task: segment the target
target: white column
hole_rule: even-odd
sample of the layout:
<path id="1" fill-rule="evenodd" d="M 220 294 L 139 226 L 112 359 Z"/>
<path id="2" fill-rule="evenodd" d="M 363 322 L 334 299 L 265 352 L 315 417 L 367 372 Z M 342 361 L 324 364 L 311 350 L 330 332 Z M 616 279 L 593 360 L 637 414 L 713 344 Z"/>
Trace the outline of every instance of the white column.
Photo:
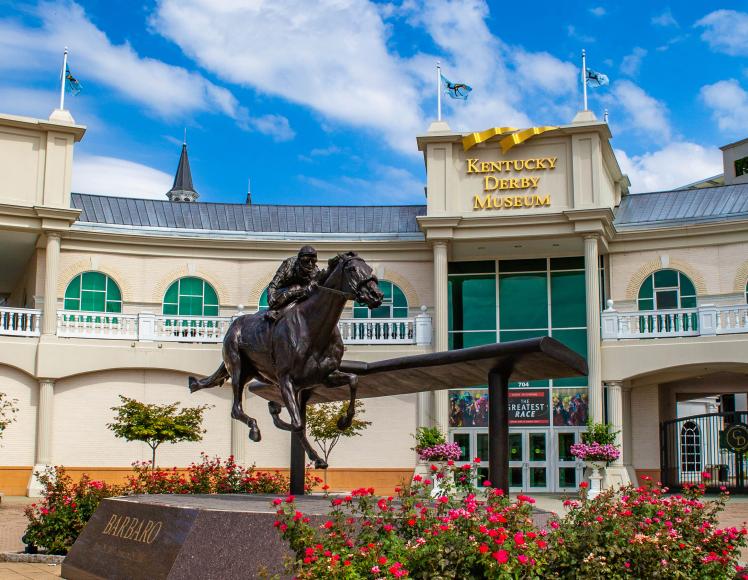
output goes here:
<path id="1" fill-rule="evenodd" d="M 55 380 L 50 379 L 39 379 L 39 396 L 37 414 L 36 445 L 35 463 L 28 487 L 28 497 L 37 497 L 41 495 L 42 487 L 35 474 L 42 471 L 53 464 L 52 455 L 52 424 Z"/>
<path id="2" fill-rule="evenodd" d="M 631 398 L 632 388 L 630 384 L 622 384 L 623 430 L 622 434 L 623 448 L 623 463 L 628 466 L 633 466 L 632 431 Z"/>
<path id="3" fill-rule="evenodd" d="M 433 246 L 434 258 L 434 286 L 435 306 L 434 343 L 436 352 L 446 351 L 448 347 L 448 241 L 436 241 Z M 433 420 L 434 424 L 439 426 L 446 434 L 448 427 L 448 390 L 434 391 Z"/>
<path id="4" fill-rule="evenodd" d="M 59 269 L 60 241 L 60 234 L 56 232 L 46 232 L 47 240 L 45 254 L 44 306 L 42 330 L 42 334 L 47 335 L 53 335 L 56 333 L 57 321 L 57 284 Z"/>
<path id="5" fill-rule="evenodd" d="M 623 465 L 623 437 L 622 433 L 623 427 L 623 412 L 622 389 L 622 381 L 606 381 L 607 393 L 608 423 L 612 426 L 612 430 L 618 432 L 616 439 L 616 444 L 622 451 L 622 455 L 614 463 L 618 465 Z"/>
<path id="6" fill-rule="evenodd" d="M 243 423 L 235 419 L 231 418 L 231 452 L 237 465 L 246 465 L 247 459 L 248 431 L 248 427 Z M 244 391 L 242 405 L 246 408 L 246 391 Z"/>
<path id="7" fill-rule="evenodd" d="M 601 422 L 603 418 L 603 409 L 601 375 L 600 312 L 601 308 L 600 301 L 599 270 L 598 235 L 589 235 L 584 238 L 586 296 L 587 304 L 586 320 L 587 324 L 587 337 L 589 396 L 591 418 L 596 422 Z"/>

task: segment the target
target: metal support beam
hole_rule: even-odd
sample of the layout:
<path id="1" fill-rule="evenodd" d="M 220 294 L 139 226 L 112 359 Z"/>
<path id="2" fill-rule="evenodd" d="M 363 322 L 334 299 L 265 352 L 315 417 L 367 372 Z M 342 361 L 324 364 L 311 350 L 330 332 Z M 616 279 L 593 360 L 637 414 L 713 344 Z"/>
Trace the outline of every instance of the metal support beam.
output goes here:
<path id="1" fill-rule="evenodd" d="M 299 433 L 291 432 L 290 482 L 290 495 L 305 495 L 305 467 L 306 455 L 300 439 Z M 309 391 L 305 391 L 300 394 L 299 411 L 302 425 L 306 425 L 306 409 Z"/>
<path id="2" fill-rule="evenodd" d="M 491 371 L 488 376 L 489 402 L 489 423 L 488 427 L 489 441 L 489 478 L 493 487 L 503 489 L 507 494 L 509 490 L 509 427 L 508 404 L 508 386 L 511 369 L 504 368 Z"/>

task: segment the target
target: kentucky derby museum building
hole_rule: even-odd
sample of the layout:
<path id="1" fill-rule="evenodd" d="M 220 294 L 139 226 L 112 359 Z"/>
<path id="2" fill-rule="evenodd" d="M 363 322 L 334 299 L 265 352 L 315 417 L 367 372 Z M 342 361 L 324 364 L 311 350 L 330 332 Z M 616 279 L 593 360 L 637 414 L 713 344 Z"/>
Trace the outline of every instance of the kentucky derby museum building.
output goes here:
<path id="1" fill-rule="evenodd" d="M 588 358 L 588 377 L 512 384 L 509 404 L 512 487 L 535 492 L 575 490 L 583 478 L 583 467 L 569 453 L 589 417 L 615 425 L 624 456 L 606 471 L 612 482 L 645 476 L 699 482 L 703 471 L 737 490 L 744 486 L 744 466 L 723 441 L 729 423 L 745 423 L 748 385 L 748 141 L 724 146 L 724 176 L 670 191 L 632 194 L 611 147 L 609 126 L 583 111 L 569 125 L 526 129 L 496 128 L 478 133 L 457 133 L 439 121 L 415 139 L 428 171 L 424 205 L 347 207 L 203 203 L 197 199 L 184 147 L 173 189 L 159 201 L 71 192 L 74 146 L 86 133 L 65 111 L 55 111 L 48 121 L 0 114 L 0 390 L 18 401 L 17 421 L 8 427 L 0 445 L 0 491 L 11 494 L 35 493 L 34 467 L 57 465 L 111 480 L 121 480 L 133 461 L 151 458 L 147 446 L 115 438 L 107 428 L 120 394 L 147 402 L 211 403 L 203 441 L 161 447 L 159 464 L 186 466 L 204 452 L 264 468 L 288 468 L 289 434 L 273 427 L 265 401 L 248 394 L 244 409 L 260 423 L 263 441 L 250 443 L 245 426 L 229 419 L 231 386 L 188 393 L 187 375 L 209 375 L 221 361 L 221 339 L 233 315 L 267 308 L 266 288 L 280 263 L 304 245 L 314 245 L 322 262 L 339 251 L 356 250 L 376 270 L 386 300 L 374 312 L 350 302 L 340 323 L 348 359 L 367 361 L 549 335 Z M 359 437 L 341 442 L 331 457 L 328 481 L 335 490 L 368 485 L 384 491 L 411 477 L 416 462 L 411 435 L 419 425 L 440 425 L 464 450 L 464 460 L 488 455 L 486 386 L 466 384 L 463 389 L 365 400 L 365 418 L 373 424 Z"/>

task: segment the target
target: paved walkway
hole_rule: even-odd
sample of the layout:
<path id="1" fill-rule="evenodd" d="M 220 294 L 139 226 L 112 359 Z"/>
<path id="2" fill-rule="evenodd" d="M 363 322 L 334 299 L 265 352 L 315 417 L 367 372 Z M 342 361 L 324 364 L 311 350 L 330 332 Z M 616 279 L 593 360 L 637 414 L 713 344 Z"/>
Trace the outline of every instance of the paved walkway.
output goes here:
<path id="1" fill-rule="evenodd" d="M 24 548 L 21 539 L 27 523 L 23 513 L 24 508 L 35 500 L 24 497 L 9 497 L 5 496 L 0 505 L 0 552 L 11 551 L 20 551 Z M 0 580 L 20 580 L 24 578 L 40 580 L 46 580 L 60 577 L 60 565 L 0 562 Z M 748 496 L 735 496 L 730 499 L 727 509 L 720 516 L 720 525 L 724 527 L 731 526 L 741 527 L 748 519 Z M 563 501 L 568 495 L 535 494 L 536 506 L 540 509 L 555 512 L 559 514 L 564 514 Z M 743 550 L 742 558 L 744 562 L 748 561 L 748 549 Z"/>

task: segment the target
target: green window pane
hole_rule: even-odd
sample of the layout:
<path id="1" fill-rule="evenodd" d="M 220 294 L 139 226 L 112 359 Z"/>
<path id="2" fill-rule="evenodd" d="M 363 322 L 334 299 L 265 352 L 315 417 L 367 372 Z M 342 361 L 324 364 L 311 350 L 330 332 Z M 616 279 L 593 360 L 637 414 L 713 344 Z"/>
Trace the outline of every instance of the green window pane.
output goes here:
<path id="1" fill-rule="evenodd" d="M 268 299 L 268 294 L 267 287 L 262 293 L 259 300 L 259 309 L 262 310 L 267 309 L 269 308 Z M 355 304 L 354 306 L 354 312 L 355 310 Z"/>
<path id="2" fill-rule="evenodd" d="M 678 308 L 678 290 L 656 290 L 656 309 L 673 309 Z"/>
<path id="3" fill-rule="evenodd" d="M 206 316 L 218 316 L 218 313 L 219 309 L 217 305 L 205 305 L 203 315 Z"/>
<path id="4" fill-rule="evenodd" d="M 205 282 L 204 287 L 204 303 L 207 305 L 218 305 L 218 299 L 217 294 L 211 285 Z"/>
<path id="5" fill-rule="evenodd" d="M 106 312 L 121 312 L 121 302 L 119 301 L 111 301 L 107 300 L 106 305 Z"/>
<path id="6" fill-rule="evenodd" d="M 80 291 L 81 279 L 82 275 L 77 275 L 68 285 L 65 294 L 65 299 L 69 298 L 74 299 L 80 298 Z"/>
<path id="7" fill-rule="evenodd" d="M 547 268 L 546 259 L 529 259 L 525 260 L 503 260 L 499 262 L 499 273 L 512 272 L 525 272 L 546 271 Z"/>
<path id="8" fill-rule="evenodd" d="M 696 297 L 690 296 L 688 297 L 681 297 L 681 308 L 694 308 L 697 306 L 697 302 Z"/>
<path id="9" fill-rule="evenodd" d="M 164 297 L 164 303 L 177 304 L 178 300 L 178 292 L 179 282 L 174 282 L 168 289 Z"/>
<path id="10" fill-rule="evenodd" d="M 547 274 L 543 273 L 500 275 L 500 329 L 511 329 L 548 328 L 547 282 Z"/>
<path id="11" fill-rule="evenodd" d="M 585 358 L 587 358 L 587 335 L 586 330 L 563 330 L 553 329 L 553 337 Z M 574 377 L 554 379 L 554 386 L 585 386 L 589 383 L 587 377 Z"/>
<path id="12" fill-rule="evenodd" d="M 388 305 L 384 305 L 368 311 L 369 312 L 369 318 L 391 318 L 391 307 Z"/>
<path id="13" fill-rule="evenodd" d="M 638 299 L 638 310 L 642 311 L 654 310 L 654 302 L 652 298 L 648 298 L 644 299 Z"/>
<path id="14" fill-rule="evenodd" d="M 661 270 L 654 273 L 654 282 L 655 288 L 674 287 L 678 287 L 678 271 L 670 269 L 664 269 L 666 270 Z"/>
<path id="15" fill-rule="evenodd" d="M 393 290 L 393 305 L 396 307 L 407 307 L 408 305 L 407 300 L 404 294 L 400 288 L 394 285 Z"/>
<path id="16" fill-rule="evenodd" d="M 353 312 L 354 318 L 368 318 L 369 316 L 369 311 L 368 307 L 356 307 L 354 306 Z"/>
<path id="17" fill-rule="evenodd" d="M 449 334 L 449 349 L 452 350 L 466 348 L 488 344 L 494 344 L 496 341 L 496 331 L 487 331 L 485 332 L 453 332 Z"/>
<path id="18" fill-rule="evenodd" d="M 555 272 L 551 274 L 551 301 L 552 327 L 582 327 L 586 325 L 585 277 L 583 272 Z"/>
<path id="19" fill-rule="evenodd" d="M 392 283 L 385 281 L 381 281 L 378 285 L 380 290 L 384 296 L 384 301 L 391 302 L 392 300 Z"/>
<path id="20" fill-rule="evenodd" d="M 393 317 L 396 318 L 407 318 L 409 314 L 409 311 L 407 307 L 401 307 L 403 308 L 396 307 L 394 308 L 393 309 Z"/>
<path id="21" fill-rule="evenodd" d="M 696 294 L 695 288 L 691 280 L 687 276 L 680 272 L 680 291 L 682 296 L 695 296 Z"/>
<path id="22" fill-rule="evenodd" d="M 550 258 L 550 270 L 568 270 L 579 269 L 584 270 L 585 268 L 584 257 L 567 257 L 563 258 Z"/>
<path id="23" fill-rule="evenodd" d="M 487 433 L 478 433 L 476 436 L 476 457 L 481 458 L 485 460 L 489 457 L 489 439 Z"/>
<path id="24" fill-rule="evenodd" d="M 546 433 L 529 433 L 529 461 L 546 461 Z"/>
<path id="25" fill-rule="evenodd" d="M 107 288 L 106 297 L 107 301 L 121 301 L 121 293 L 119 288 L 115 282 L 110 278 L 107 281 Z"/>
<path id="26" fill-rule="evenodd" d="M 639 290 L 638 299 L 647 299 L 653 297 L 653 284 L 652 277 L 650 276 L 644 280 Z"/>
<path id="27" fill-rule="evenodd" d="M 521 433 L 509 433 L 509 461 L 523 461 L 523 439 Z"/>
<path id="28" fill-rule="evenodd" d="M 576 474 L 577 470 L 573 467 L 560 467 L 558 471 L 559 475 L 559 488 L 577 488 Z"/>
<path id="29" fill-rule="evenodd" d="M 521 488 L 523 485 L 523 468 L 519 467 L 511 467 L 510 470 L 510 484 L 509 482 L 510 487 L 517 487 Z"/>
<path id="30" fill-rule="evenodd" d="M 163 314 L 168 315 L 172 315 L 176 316 L 178 313 L 178 308 L 176 303 L 172 304 L 164 304 L 163 307 Z"/>
<path id="31" fill-rule="evenodd" d="M 461 282 L 448 278 L 448 331 L 454 330 L 453 319 L 453 312 L 454 308 L 453 297 L 453 284 Z M 748 294 L 748 287 L 746 293 Z"/>
<path id="32" fill-rule="evenodd" d="M 84 289 L 81 298 L 81 310 L 101 312 L 105 311 L 105 296 L 104 292 L 85 291 Z"/>
<path id="33" fill-rule="evenodd" d="M 184 296 L 185 295 L 202 296 L 203 290 L 203 282 L 201 279 L 193 277 L 188 277 L 186 278 L 182 278 L 179 282 L 180 285 L 179 290 L 180 295 Z"/>
<path id="34" fill-rule="evenodd" d="M 202 315 L 203 305 L 202 298 L 194 296 L 186 296 L 182 295 L 179 299 L 179 307 L 178 312 L 180 316 L 198 316 Z"/>
<path id="35" fill-rule="evenodd" d="M 97 272 L 86 272 L 82 274 L 82 290 L 95 290 L 106 291 L 106 277 L 104 274 Z"/>
<path id="36" fill-rule="evenodd" d="M 574 461 L 575 457 L 571 453 L 571 447 L 575 442 L 575 434 L 570 432 L 562 432 L 558 434 L 558 459 L 562 461 Z"/>
<path id="37" fill-rule="evenodd" d="M 454 433 L 453 436 L 453 442 L 458 444 L 460 448 L 461 452 L 460 456 L 459 461 L 471 461 L 470 452 L 470 437 L 468 433 Z"/>
<path id="38" fill-rule="evenodd" d="M 530 487 L 537 488 L 543 488 L 547 486 L 547 468 L 543 467 L 531 467 L 529 471 L 530 473 Z"/>
<path id="39" fill-rule="evenodd" d="M 76 298 L 68 298 L 66 297 L 64 301 L 64 310 L 80 310 L 80 299 Z"/>
<path id="40" fill-rule="evenodd" d="M 455 330 L 495 330 L 496 324 L 495 278 L 492 274 L 485 276 L 467 276 L 451 277 L 451 291 L 449 308 L 451 316 L 451 328 Z"/>
<path id="41" fill-rule="evenodd" d="M 495 272 L 495 261 L 467 261 L 465 262 L 450 262 L 448 265 L 448 274 L 476 274 L 491 273 Z"/>

